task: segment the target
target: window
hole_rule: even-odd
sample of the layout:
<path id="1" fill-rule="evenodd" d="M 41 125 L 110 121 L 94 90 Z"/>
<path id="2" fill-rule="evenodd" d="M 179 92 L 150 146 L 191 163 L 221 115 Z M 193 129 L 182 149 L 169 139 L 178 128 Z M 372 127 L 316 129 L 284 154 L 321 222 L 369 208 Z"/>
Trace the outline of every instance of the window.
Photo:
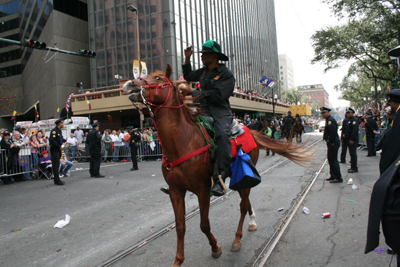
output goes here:
<path id="1" fill-rule="evenodd" d="M 280 69 L 283 69 L 283 66 L 280 66 Z"/>

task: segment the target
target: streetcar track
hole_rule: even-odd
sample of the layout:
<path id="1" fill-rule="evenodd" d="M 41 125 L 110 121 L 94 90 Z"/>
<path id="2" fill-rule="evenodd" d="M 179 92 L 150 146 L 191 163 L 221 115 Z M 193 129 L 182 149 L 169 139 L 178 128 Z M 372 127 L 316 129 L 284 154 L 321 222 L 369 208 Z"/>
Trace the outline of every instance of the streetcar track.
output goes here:
<path id="1" fill-rule="evenodd" d="M 98 267 L 108 267 L 138 250 L 147 244 L 153 241 L 174 229 L 175 227 L 175 222 L 173 222 L 165 226 L 156 232 L 152 234 L 126 249 L 110 258 L 97 266 Z M 211 201 L 210 202 L 210 209 L 218 204 L 222 203 L 224 200 L 228 199 L 230 195 L 237 193 L 237 191 L 229 190 L 226 194 Z M 261 176 L 268 173 L 277 167 L 289 161 L 288 159 L 284 159 L 279 161 L 264 171 L 260 173 L 260 177 Z M 185 216 L 185 221 L 187 221 L 194 217 L 200 213 L 199 207 L 197 207 Z M 311 147 L 317 144 L 323 140 L 319 139 L 306 147 Z"/>

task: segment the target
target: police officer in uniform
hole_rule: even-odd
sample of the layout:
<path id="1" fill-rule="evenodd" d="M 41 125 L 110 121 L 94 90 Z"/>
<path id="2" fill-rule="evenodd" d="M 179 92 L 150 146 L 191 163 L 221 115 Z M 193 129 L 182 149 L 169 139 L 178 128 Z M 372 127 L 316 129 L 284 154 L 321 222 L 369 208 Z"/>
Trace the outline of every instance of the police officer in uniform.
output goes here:
<path id="1" fill-rule="evenodd" d="M 376 156 L 375 145 L 375 133 L 378 129 L 378 126 L 376 122 L 372 117 L 372 113 L 373 112 L 369 111 L 365 113 L 367 117 L 365 125 L 366 139 L 368 151 L 367 157 L 374 156 Z"/>
<path id="2" fill-rule="evenodd" d="M 323 138 L 327 143 L 327 148 L 328 160 L 330 167 L 330 173 L 331 177 L 327 179 L 331 183 L 339 183 L 344 182 L 341 175 L 340 168 L 338 160 L 338 151 L 340 146 L 340 142 L 338 134 L 338 126 L 336 121 L 330 114 L 331 109 L 322 106 L 321 110 L 321 114 L 326 120 L 326 124 L 324 132 Z"/>
<path id="3" fill-rule="evenodd" d="M 89 148 L 89 152 L 91 157 L 90 164 L 90 170 L 89 170 L 91 177 L 99 178 L 103 178 L 105 176 L 101 175 L 100 175 L 101 153 L 101 136 L 99 133 L 99 124 L 98 122 L 94 122 L 92 126 L 93 128 L 88 134 L 86 142 L 88 144 Z"/>
<path id="4" fill-rule="evenodd" d="M 288 115 L 283 118 L 283 135 L 286 135 L 286 132 L 290 130 L 292 126 L 295 122 L 295 118 L 291 115 L 291 111 L 288 111 Z"/>
<path id="5" fill-rule="evenodd" d="M 348 173 L 354 173 L 358 172 L 357 161 L 357 150 L 358 140 L 359 122 L 354 116 L 355 110 L 349 107 L 348 112 L 348 116 L 349 120 L 347 130 L 347 135 L 346 139 L 348 143 L 347 144 L 349 149 L 351 165 L 350 170 L 349 168 Z"/>
<path id="6" fill-rule="evenodd" d="M 132 162 L 132 168 L 129 170 L 133 171 L 138 170 L 137 159 L 137 143 L 140 142 L 140 134 L 131 126 L 126 128 L 129 130 L 130 138 L 130 142 L 129 144 Z"/>
<path id="7" fill-rule="evenodd" d="M 346 163 L 346 157 L 348 145 L 347 131 L 348 127 L 349 120 L 348 115 L 349 112 L 348 109 L 346 109 L 345 118 L 342 123 L 341 132 L 341 138 L 340 136 L 342 146 L 341 153 L 341 157 L 340 163 Z"/>
<path id="8" fill-rule="evenodd" d="M 400 184 L 400 111 L 400 89 L 393 89 L 387 93 L 391 110 L 388 116 L 393 117 L 393 121 L 386 131 L 378 145 L 382 150 L 380 164 L 380 170 L 381 176 L 374 185 L 371 197 L 368 224 L 367 241 L 365 253 L 372 251 L 379 245 L 380 224 L 382 221 L 382 228 L 386 243 L 390 246 L 397 255 L 397 266 L 400 266 L 400 226 L 400 196 L 399 192 Z"/>
<path id="9" fill-rule="evenodd" d="M 61 186 L 65 184 L 65 182 L 60 180 L 59 175 L 60 157 L 61 159 L 62 150 L 64 146 L 63 144 L 64 142 L 61 129 L 64 125 L 63 118 L 59 119 L 55 121 L 56 126 L 55 128 L 51 130 L 49 139 L 50 145 L 50 149 L 52 166 L 54 178 L 54 184 L 57 185 L 61 185 Z"/>

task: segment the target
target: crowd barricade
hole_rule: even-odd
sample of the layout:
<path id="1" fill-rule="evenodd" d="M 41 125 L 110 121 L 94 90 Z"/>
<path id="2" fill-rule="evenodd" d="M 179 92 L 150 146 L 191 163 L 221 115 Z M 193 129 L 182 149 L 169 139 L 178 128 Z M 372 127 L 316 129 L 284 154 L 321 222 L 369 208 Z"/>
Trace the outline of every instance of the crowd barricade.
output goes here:
<path id="1" fill-rule="evenodd" d="M 22 147 L 18 152 L 13 149 L 0 149 L 0 177 L 9 176 L 23 175 L 27 179 L 38 177 L 39 173 L 39 168 L 41 153 L 31 153 L 31 147 Z"/>
<path id="2" fill-rule="evenodd" d="M 359 146 L 361 146 L 363 148 L 367 147 L 366 138 L 366 133 L 365 128 L 361 128 L 360 130 L 359 128 L 359 136 L 358 134 L 359 140 Z M 377 144 L 383 136 L 386 129 L 384 128 L 380 128 L 375 136 L 375 144 Z"/>

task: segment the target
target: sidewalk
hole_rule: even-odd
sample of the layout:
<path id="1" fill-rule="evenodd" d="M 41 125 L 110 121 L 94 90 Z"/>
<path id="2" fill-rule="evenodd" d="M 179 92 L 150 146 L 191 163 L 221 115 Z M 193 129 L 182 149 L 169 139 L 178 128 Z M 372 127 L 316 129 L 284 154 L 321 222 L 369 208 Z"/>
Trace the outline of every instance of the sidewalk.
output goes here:
<path id="1" fill-rule="evenodd" d="M 341 184 L 332 184 L 324 180 L 329 177 L 329 165 L 326 165 L 303 203 L 311 211 L 308 216 L 299 209 L 288 230 L 278 244 L 275 250 L 268 261 L 266 266 L 324 266 L 336 267 L 341 266 L 388 266 L 392 256 L 386 253 L 371 252 L 365 256 L 364 251 L 366 239 L 369 205 L 372 188 L 379 176 L 378 168 L 380 157 L 379 153 L 376 157 L 366 157 L 366 151 L 358 151 L 358 163 L 359 173 L 347 174 L 348 164 L 340 164 L 341 172 L 345 182 Z M 358 188 L 353 190 L 351 185 L 347 185 L 348 178 L 353 178 L 355 184 Z M 381 240 L 378 248 L 388 249 L 381 234 Z M 331 212 L 331 218 L 327 219 L 320 218 L 324 212 Z M 393 258 L 392 266 L 396 266 L 396 259 Z M 351 161 L 347 153 L 347 162 Z"/>

